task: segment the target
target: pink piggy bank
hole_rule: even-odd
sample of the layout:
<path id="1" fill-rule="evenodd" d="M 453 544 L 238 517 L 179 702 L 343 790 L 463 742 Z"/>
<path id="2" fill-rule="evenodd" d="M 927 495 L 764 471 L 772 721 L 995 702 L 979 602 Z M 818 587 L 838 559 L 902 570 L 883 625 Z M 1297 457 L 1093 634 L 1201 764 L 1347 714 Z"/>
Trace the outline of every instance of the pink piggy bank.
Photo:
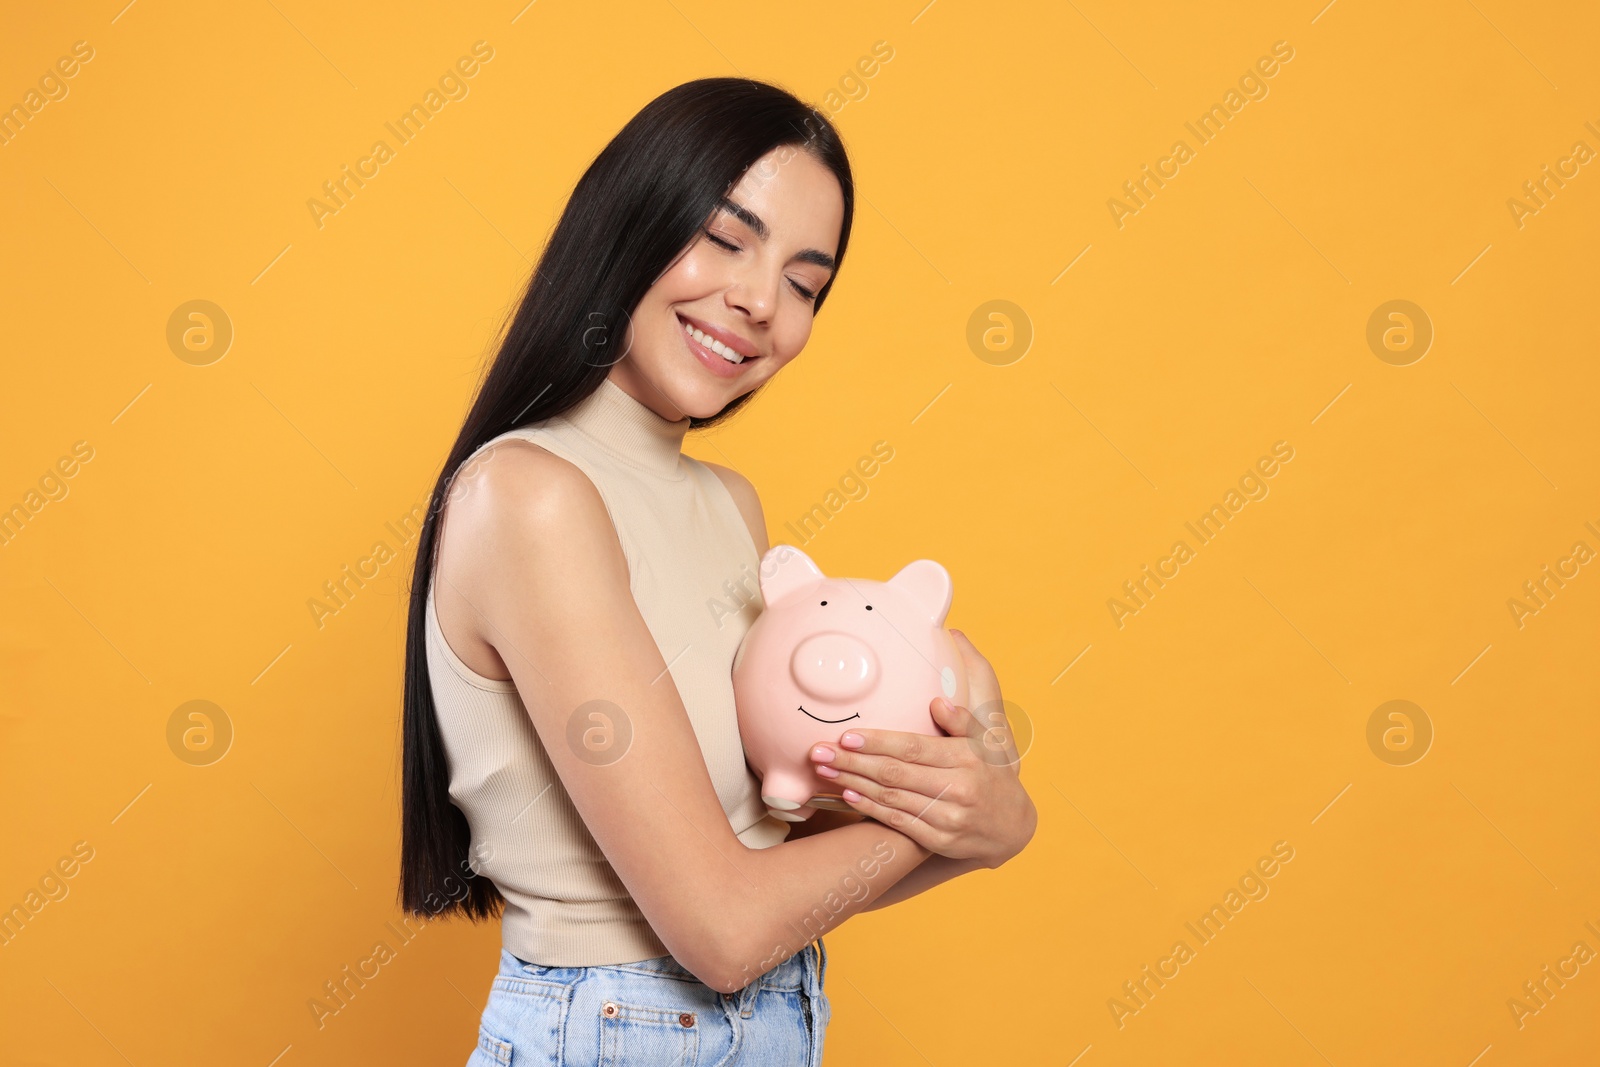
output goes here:
<path id="1" fill-rule="evenodd" d="M 818 742 L 833 743 L 852 726 L 945 736 L 930 712 L 930 701 L 941 695 L 960 706 L 968 706 L 968 683 L 961 653 L 943 625 L 953 598 L 952 579 L 944 567 L 929 559 L 914 560 L 886 582 L 828 577 L 800 549 L 780 543 L 762 557 L 759 582 L 765 608 L 745 635 L 733 661 L 732 677 L 738 720 L 748 764 L 762 778 L 761 797 L 773 816 L 789 822 L 805 821 L 818 807 L 852 811 L 833 782 L 816 774 L 808 750 Z"/>

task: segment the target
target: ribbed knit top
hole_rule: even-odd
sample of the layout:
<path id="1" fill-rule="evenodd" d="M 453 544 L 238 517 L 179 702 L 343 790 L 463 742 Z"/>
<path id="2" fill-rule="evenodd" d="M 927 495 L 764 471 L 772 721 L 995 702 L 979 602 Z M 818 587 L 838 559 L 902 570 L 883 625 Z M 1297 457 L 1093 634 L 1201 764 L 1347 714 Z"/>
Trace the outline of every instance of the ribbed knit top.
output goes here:
<path id="1" fill-rule="evenodd" d="M 745 763 L 732 694 L 731 663 L 740 642 L 761 609 L 756 546 L 732 497 L 712 469 L 680 451 L 691 420 L 667 421 L 607 378 L 598 390 L 562 415 L 515 429 L 494 439 L 522 437 L 573 463 L 594 482 L 613 520 L 629 569 L 631 591 L 685 705 L 718 798 L 737 837 L 750 848 L 765 848 L 785 840 L 789 824 L 768 816 L 756 779 Z M 482 875 L 490 877 L 507 901 L 502 921 L 502 945 L 522 960 L 546 966 L 587 966 L 632 962 L 668 954 L 583 822 L 554 769 L 513 682 L 475 674 L 452 650 L 440 629 L 430 581 L 426 610 L 426 649 L 433 695 L 450 767 L 450 796 L 467 818 Z"/>

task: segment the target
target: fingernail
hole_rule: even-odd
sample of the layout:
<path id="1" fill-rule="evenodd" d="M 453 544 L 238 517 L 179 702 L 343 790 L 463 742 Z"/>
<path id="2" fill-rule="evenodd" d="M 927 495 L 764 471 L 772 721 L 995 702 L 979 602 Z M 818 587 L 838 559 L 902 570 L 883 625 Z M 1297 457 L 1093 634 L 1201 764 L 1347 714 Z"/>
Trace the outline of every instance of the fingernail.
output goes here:
<path id="1" fill-rule="evenodd" d="M 847 732 L 840 737 L 840 744 L 848 748 L 859 748 L 864 744 L 864 740 L 861 735 L 853 732 Z"/>
<path id="2" fill-rule="evenodd" d="M 851 802 L 857 802 L 862 799 L 862 795 L 853 789 L 847 787 L 842 790 L 842 795 L 845 800 Z"/>
<path id="3" fill-rule="evenodd" d="M 824 764 L 814 768 L 818 774 L 828 778 L 837 778 L 840 773 L 836 768 Z"/>
<path id="4" fill-rule="evenodd" d="M 832 760 L 836 755 L 833 749 L 825 745 L 819 744 L 812 749 L 811 756 L 813 760 L 824 761 Z"/>

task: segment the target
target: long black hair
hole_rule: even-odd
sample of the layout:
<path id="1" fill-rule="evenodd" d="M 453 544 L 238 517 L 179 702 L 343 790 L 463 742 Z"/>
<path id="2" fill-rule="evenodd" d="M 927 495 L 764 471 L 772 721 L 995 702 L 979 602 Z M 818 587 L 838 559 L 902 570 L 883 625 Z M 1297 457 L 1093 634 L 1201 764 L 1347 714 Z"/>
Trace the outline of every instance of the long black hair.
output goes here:
<path id="1" fill-rule="evenodd" d="M 834 172 L 843 193 L 844 213 L 835 258 L 842 265 L 854 215 L 853 179 L 840 135 L 825 115 L 779 87 L 746 78 L 720 77 L 690 81 L 661 94 L 636 114 L 596 157 L 575 186 L 437 478 L 420 533 L 409 595 L 403 706 L 400 904 L 409 913 L 439 917 L 458 912 L 473 920 L 497 916 L 505 899 L 469 858 L 470 828 L 449 795 L 450 769 L 436 715 L 425 650 L 426 599 L 436 553 L 439 516 L 458 468 L 486 442 L 514 428 L 564 413 L 599 388 L 615 361 L 630 315 L 650 288 L 692 241 L 752 164 L 778 147 L 807 152 Z M 714 416 L 690 418 L 692 430 L 716 425 L 745 404 L 754 392 L 738 397 Z M 813 308 L 819 311 L 837 276 L 837 270 L 817 294 Z"/>

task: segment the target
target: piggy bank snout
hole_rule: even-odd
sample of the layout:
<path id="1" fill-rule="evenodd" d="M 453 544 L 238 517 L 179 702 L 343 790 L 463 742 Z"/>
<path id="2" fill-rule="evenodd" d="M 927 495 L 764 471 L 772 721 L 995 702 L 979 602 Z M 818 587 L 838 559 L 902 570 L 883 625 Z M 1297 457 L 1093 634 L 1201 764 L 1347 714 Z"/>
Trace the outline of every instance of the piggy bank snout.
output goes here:
<path id="1" fill-rule="evenodd" d="M 791 671 L 796 682 L 806 694 L 817 699 L 835 702 L 843 702 L 863 697 L 877 685 L 880 675 L 879 661 L 869 645 L 858 638 L 843 633 L 820 633 L 807 638 L 798 644 L 791 659 Z"/>

